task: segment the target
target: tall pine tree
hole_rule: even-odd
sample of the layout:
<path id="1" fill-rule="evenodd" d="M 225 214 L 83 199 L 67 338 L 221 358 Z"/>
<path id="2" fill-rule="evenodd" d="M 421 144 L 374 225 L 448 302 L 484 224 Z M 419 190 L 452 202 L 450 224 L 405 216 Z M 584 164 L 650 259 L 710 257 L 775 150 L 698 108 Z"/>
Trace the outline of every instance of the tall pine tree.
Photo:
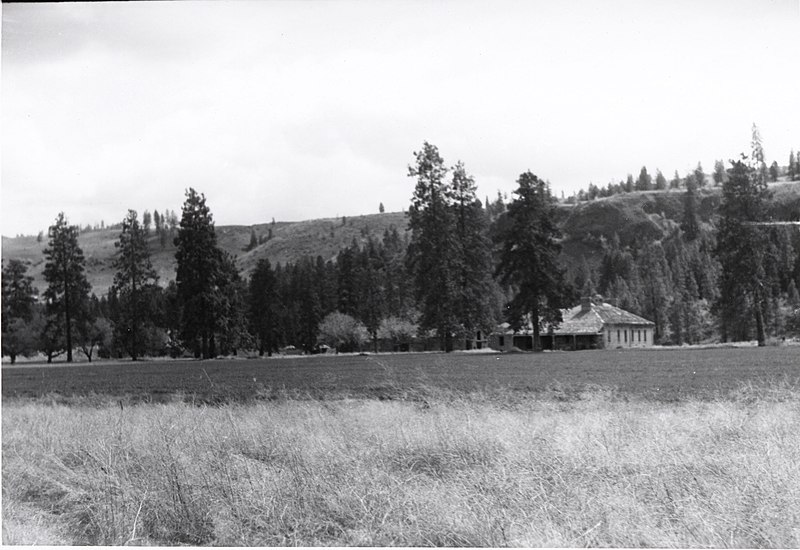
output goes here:
<path id="1" fill-rule="evenodd" d="M 561 308 L 565 307 L 570 292 L 564 280 L 564 273 L 558 259 L 561 248 L 558 240 L 561 235 L 555 221 L 555 202 L 547 184 L 529 171 L 521 174 L 517 182 L 519 187 L 514 192 L 515 196 L 506 213 L 507 219 L 499 233 L 500 259 L 496 272 L 503 284 L 511 286 L 515 293 L 508 307 L 509 323 L 516 328 L 523 326 L 526 317 L 530 318 L 534 332 L 534 347 L 541 350 L 540 331 L 544 326 L 561 323 Z"/>
<path id="2" fill-rule="evenodd" d="M 122 230 L 115 245 L 120 253 L 113 263 L 116 270 L 113 283 L 118 302 L 117 317 L 113 319 L 115 340 L 135 360 L 143 356 L 149 348 L 149 341 L 154 328 L 155 298 L 156 285 L 158 277 L 151 263 L 145 228 L 139 223 L 136 210 L 129 210 L 127 216 L 122 222 Z"/>
<path id="3" fill-rule="evenodd" d="M 718 230 L 716 253 L 721 266 L 720 291 L 717 306 L 719 313 L 723 340 L 735 334 L 737 325 L 749 320 L 754 323 L 758 346 L 764 346 L 766 341 L 766 321 L 769 293 L 767 275 L 765 243 L 769 242 L 763 229 L 752 224 L 765 220 L 765 202 L 769 195 L 764 172 L 760 169 L 763 164 L 763 154 L 760 150 L 760 144 L 754 131 L 754 151 L 749 163 L 747 158 L 733 162 L 728 174 L 728 181 L 724 183 Z"/>
<path id="4" fill-rule="evenodd" d="M 409 210 L 409 227 L 413 232 L 407 255 L 408 268 L 413 277 L 417 301 L 421 311 L 420 325 L 423 330 L 435 330 L 445 350 L 451 350 L 453 334 L 458 330 L 457 294 L 458 280 L 453 212 L 450 206 L 452 202 L 452 188 L 445 179 L 447 171 L 443 160 L 435 146 L 425 142 L 421 151 L 414 153 L 416 162 L 413 166 L 409 166 L 409 176 L 418 179 Z"/>
<path id="5" fill-rule="evenodd" d="M 457 295 L 456 312 L 462 335 L 467 335 L 479 330 L 488 330 L 493 328 L 492 308 L 490 301 L 493 295 L 491 242 L 488 236 L 488 219 L 479 199 L 476 195 L 476 186 L 473 178 L 466 171 L 463 163 L 459 162 L 453 169 L 452 184 L 456 243 Z"/>
<path id="6" fill-rule="evenodd" d="M 78 226 L 69 226 L 62 211 L 58 216 L 54 225 L 48 229 L 49 243 L 44 253 L 46 263 L 43 274 L 48 286 L 44 294 L 47 304 L 47 313 L 59 321 L 49 323 L 50 327 L 57 327 L 56 331 L 62 331 L 67 354 L 67 362 L 72 362 L 74 322 L 82 313 L 87 303 L 90 287 L 85 274 L 85 258 L 77 240 L 79 232 Z"/>
<path id="7" fill-rule="evenodd" d="M 177 267 L 176 278 L 178 297 L 181 308 L 181 338 L 185 344 L 193 349 L 196 357 L 210 358 L 216 355 L 215 333 L 220 324 L 220 297 L 219 290 L 221 273 L 222 254 L 218 247 L 212 214 L 206 203 L 205 196 L 190 188 L 186 193 L 186 199 L 182 207 L 182 215 L 177 235 L 175 239 Z"/>

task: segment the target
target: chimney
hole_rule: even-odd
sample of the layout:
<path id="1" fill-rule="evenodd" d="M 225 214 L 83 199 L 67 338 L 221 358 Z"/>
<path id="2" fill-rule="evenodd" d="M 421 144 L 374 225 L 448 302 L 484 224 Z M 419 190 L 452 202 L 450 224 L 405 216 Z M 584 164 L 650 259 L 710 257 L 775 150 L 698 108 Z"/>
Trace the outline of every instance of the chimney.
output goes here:
<path id="1" fill-rule="evenodd" d="M 581 300 L 581 312 L 587 312 L 591 310 L 592 302 L 591 297 L 586 296 L 588 297 L 582 297 Z"/>

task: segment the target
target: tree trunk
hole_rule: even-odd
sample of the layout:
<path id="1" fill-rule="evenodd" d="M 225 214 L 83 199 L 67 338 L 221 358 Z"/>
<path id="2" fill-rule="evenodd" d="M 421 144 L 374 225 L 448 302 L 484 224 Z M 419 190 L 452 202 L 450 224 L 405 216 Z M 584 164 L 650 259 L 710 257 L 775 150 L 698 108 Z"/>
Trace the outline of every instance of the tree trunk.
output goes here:
<path id="1" fill-rule="evenodd" d="M 70 363 L 73 361 L 72 350 L 71 323 L 69 296 L 68 278 L 65 265 L 64 282 L 64 289 L 65 325 L 66 336 L 67 358 L 67 362 Z"/>
<path id="2" fill-rule="evenodd" d="M 539 309 L 537 303 L 531 312 L 531 321 L 533 328 L 533 350 L 537 352 L 542 351 L 541 346 L 540 338 L 539 317 Z"/>
<path id="3" fill-rule="evenodd" d="M 15 364 L 16 358 L 16 354 L 14 353 L 10 353 L 10 360 L 12 365 Z"/>
<path id="4" fill-rule="evenodd" d="M 755 315 L 757 336 L 758 346 L 762 347 L 766 346 L 766 340 L 764 323 L 762 307 L 760 302 L 756 302 Z"/>

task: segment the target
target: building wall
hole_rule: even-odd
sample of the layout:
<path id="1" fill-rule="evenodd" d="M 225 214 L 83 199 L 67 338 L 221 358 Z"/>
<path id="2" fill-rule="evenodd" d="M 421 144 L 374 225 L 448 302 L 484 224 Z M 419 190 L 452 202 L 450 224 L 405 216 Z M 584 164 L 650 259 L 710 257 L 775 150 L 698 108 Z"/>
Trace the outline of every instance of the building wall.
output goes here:
<path id="1" fill-rule="evenodd" d="M 653 344 L 653 327 L 649 326 L 633 325 L 606 325 L 604 328 L 604 345 L 606 349 L 631 348 L 640 348 L 651 347 Z"/>

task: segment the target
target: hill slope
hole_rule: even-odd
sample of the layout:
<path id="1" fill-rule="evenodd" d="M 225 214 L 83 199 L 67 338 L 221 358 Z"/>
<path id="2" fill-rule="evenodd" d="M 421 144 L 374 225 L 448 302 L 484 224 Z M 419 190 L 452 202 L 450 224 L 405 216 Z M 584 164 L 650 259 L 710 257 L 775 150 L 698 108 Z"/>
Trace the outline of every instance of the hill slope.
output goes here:
<path id="1" fill-rule="evenodd" d="M 406 230 L 407 222 L 406 216 L 403 212 L 388 213 L 347 217 L 342 225 L 342 218 L 330 218 L 297 222 L 283 222 L 260 224 L 253 226 L 216 226 L 218 246 L 237 257 L 239 266 L 246 277 L 260 259 L 267 258 L 272 264 L 294 262 L 306 255 L 321 256 L 326 260 L 334 258 L 341 249 L 351 244 L 353 240 L 363 244 L 368 237 L 381 238 L 385 230 L 395 227 L 402 233 Z M 98 296 L 106 293 L 113 282 L 114 271 L 113 263 L 117 253 L 114 242 L 119 238 L 119 229 L 102 229 L 79 234 L 79 243 L 86 259 L 87 278 Z M 44 267 L 44 251 L 48 240 L 38 243 L 33 235 L 11 238 L 3 236 L 2 241 L 2 260 L 19 259 L 28 264 L 28 274 L 34 277 L 34 285 L 41 292 L 47 287 L 42 274 Z M 162 249 L 156 235 L 152 234 L 149 240 L 152 261 L 162 285 L 175 278 L 175 246 L 170 242 Z M 272 228 L 272 238 L 248 252 L 244 250 L 250 241 L 252 227 L 258 236 L 266 237 Z"/>
<path id="2" fill-rule="evenodd" d="M 385 230 L 395 227 L 403 234 L 408 231 L 406 213 L 396 212 L 349 217 L 345 219 L 331 218 L 250 226 L 216 226 L 218 243 L 226 251 L 238 257 L 238 265 L 246 277 L 260 258 L 268 258 L 272 264 L 294 262 L 304 256 L 321 256 L 325 261 L 334 258 L 340 250 L 355 241 L 363 244 L 369 236 L 380 239 Z M 628 193 L 574 205 L 561 204 L 558 209 L 560 226 L 564 235 L 564 260 L 568 266 L 575 266 L 585 258 L 591 263 L 597 263 L 602 253 L 600 237 L 611 239 L 617 233 L 623 246 L 659 239 L 680 224 L 683 214 L 685 190 Z M 114 244 L 119 234 L 119 229 L 104 229 L 81 234 L 78 240 L 87 260 L 87 275 L 96 295 L 105 294 L 113 281 L 113 262 L 116 252 Z M 38 243 L 33 235 L 13 238 L 2 237 L 2 261 L 16 257 L 27 263 L 35 285 L 41 292 L 46 286 L 42 276 L 44 264 L 43 252 L 46 242 Z M 771 211 L 774 218 L 782 220 L 800 220 L 800 183 L 781 183 L 772 186 L 773 196 Z M 153 263 L 163 284 L 175 278 L 175 248 L 170 242 L 163 250 L 154 234 L 150 239 Z M 721 197 L 720 188 L 704 188 L 697 192 L 697 209 L 701 223 L 713 225 Z M 250 251 L 243 251 L 250 241 L 252 227 L 258 236 L 266 237 L 272 228 L 272 238 Z"/>

